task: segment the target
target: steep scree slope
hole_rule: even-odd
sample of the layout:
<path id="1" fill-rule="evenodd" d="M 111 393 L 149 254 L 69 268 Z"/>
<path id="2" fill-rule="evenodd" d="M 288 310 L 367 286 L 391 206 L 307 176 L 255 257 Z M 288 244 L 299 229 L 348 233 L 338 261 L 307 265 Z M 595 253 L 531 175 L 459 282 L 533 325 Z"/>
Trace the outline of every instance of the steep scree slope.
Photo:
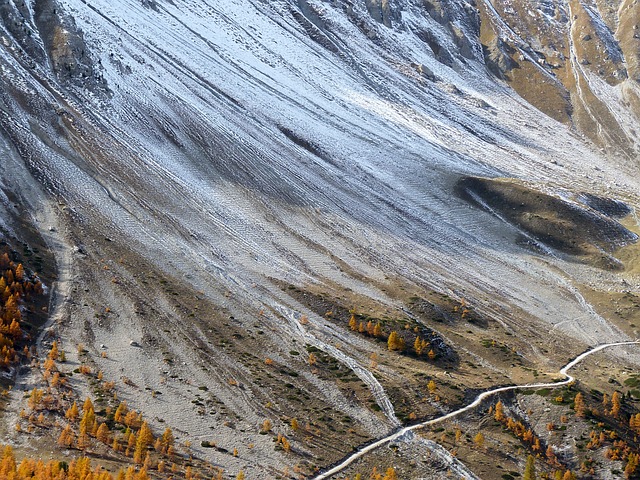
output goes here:
<path id="1" fill-rule="evenodd" d="M 411 297 L 435 296 L 449 308 L 468 305 L 492 322 L 468 327 L 460 314 L 430 327 L 458 333 L 453 348 L 507 382 L 511 380 L 497 358 L 482 359 L 472 347 L 485 328 L 517 339 L 520 359 L 552 370 L 587 344 L 628 339 L 628 335 L 593 310 L 576 284 L 618 292 L 640 283 L 632 268 L 611 272 L 567 261 L 550 247 L 534 252 L 519 245 L 519 227 L 454 195 L 461 176 L 510 177 L 540 184 L 551 196 L 564 197 L 568 190 L 638 205 L 637 146 L 637 45 L 632 1 L 617 5 L 542 2 L 539 8 L 509 3 L 398 1 L 98 0 L 6 0 L 0 6 L 0 112 L 3 191 L 27 192 L 35 180 L 45 194 L 30 194 L 32 205 L 51 201 L 47 214 L 33 206 L 33 223 L 65 246 L 72 263 L 61 270 L 64 290 L 54 330 L 69 352 L 81 342 L 106 377 L 121 382 L 120 396 L 174 428 L 199 456 L 233 471 L 243 467 L 258 478 L 270 478 L 290 461 L 257 426 L 272 417 L 278 430 L 287 431 L 287 415 L 319 419 L 344 418 L 339 428 L 331 425 L 298 442 L 298 453 L 313 467 L 335 462 L 358 444 L 393 429 L 419 386 L 399 366 L 422 374 L 421 362 L 386 351 L 386 345 L 353 331 L 325 305 L 399 324 L 421 321 L 410 312 Z M 227 450 L 199 447 L 213 435 Z M 422 415 L 434 414 L 444 407 L 426 401 Z M 306 361 L 309 351 L 321 358 L 315 370 Z M 238 458 L 227 454 L 235 444 L 244 446 Z M 278 368 L 264 374 L 266 357 Z M 347 385 L 334 374 L 354 376 Z M 10 202 L 3 196 L 3 211 L 11 212 Z M 578 350 L 567 352 L 566 339 Z"/>

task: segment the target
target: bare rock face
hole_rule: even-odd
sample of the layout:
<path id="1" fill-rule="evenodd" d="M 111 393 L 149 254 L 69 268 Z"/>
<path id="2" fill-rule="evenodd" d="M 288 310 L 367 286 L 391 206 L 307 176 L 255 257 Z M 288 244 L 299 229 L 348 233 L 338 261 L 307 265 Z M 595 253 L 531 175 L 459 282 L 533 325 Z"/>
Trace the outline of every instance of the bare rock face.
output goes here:
<path id="1" fill-rule="evenodd" d="M 69 82 L 79 87 L 91 89 L 97 93 L 105 89 L 104 80 L 101 76 L 99 68 L 95 65 L 89 49 L 84 40 L 82 32 L 76 25 L 73 17 L 66 15 L 56 0 L 39 0 L 33 3 L 33 14 L 34 26 L 38 29 L 45 51 L 53 72 L 62 82 Z"/>
<path id="2" fill-rule="evenodd" d="M 375 21 L 383 24 L 387 27 L 392 27 L 393 23 L 394 16 L 395 16 L 391 9 L 389 0 L 366 0 L 366 6 L 368 11 L 371 16 Z"/>
<path id="3" fill-rule="evenodd" d="M 484 46 L 485 50 L 485 61 L 490 71 L 500 78 L 505 79 L 509 78 L 509 72 L 518 67 L 518 63 L 511 57 L 514 55 L 515 51 L 509 44 L 504 42 L 500 37 L 496 36 L 493 40 L 489 41 L 488 44 Z"/>
<path id="4" fill-rule="evenodd" d="M 24 2 L 4 2 L 0 7 L 0 15 L 6 30 L 22 51 L 21 61 L 31 62 L 31 68 L 37 68 L 50 69 L 60 81 L 67 82 L 78 87 L 91 89 L 97 94 L 106 92 L 104 80 L 92 57 L 88 47 L 84 41 L 82 31 L 78 29 L 73 18 L 65 13 L 56 0 L 38 0 L 32 3 Z"/>
<path id="5" fill-rule="evenodd" d="M 483 16 L 483 35 L 487 62 L 491 69 L 506 80 L 522 97 L 541 110 L 558 120 L 575 124 L 579 130 L 597 144 L 610 151 L 621 150 L 628 154 L 637 150 L 638 137 L 609 110 L 610 95 L 605 91 L 619 89 L 625 100 L 616 108 L 622 108 L 631 117 L 638 118 L 636 81 L 628 81 L 636 76 L 640 43 L 632 40 L 635 3 L 619 4 L 605 1 L 589 3 L 575 1 L 563 2 L 520 2 L 496 3 L 495 8 L 484 1 L 479 7 Z M 520 75 L 514 71 L 514 63 L 503 61 L 506 54 L 526 75 Z M 540 84 L 541 88 L 531 88 L 530 83 Z M 608 87 L 600 88 L 600 82 L 604 82 Z M 558 109 L 560 98 L 564 107 Z"/>

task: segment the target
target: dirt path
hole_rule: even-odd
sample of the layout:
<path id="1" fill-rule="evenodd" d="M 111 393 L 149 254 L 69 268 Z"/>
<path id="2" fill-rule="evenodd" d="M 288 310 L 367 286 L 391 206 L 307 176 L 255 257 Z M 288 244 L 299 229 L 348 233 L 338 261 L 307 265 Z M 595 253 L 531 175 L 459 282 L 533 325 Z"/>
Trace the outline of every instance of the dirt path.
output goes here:
<path id="1" fill-rule="evenodd" d="M 361 448 L 345 459 L 340 463 L 327 471 L 316 476 L 314 480 L 321 480 L 330 478 L 343 470 L 356 460 L 383 445 L 398 439 L 409 432 L 433 425 L 455 417 L 474 408 L 487 398 L 497 393 L 520 389 L 528 389 L 553 388 L 569 384 L 575 380 L 573 376 L 569 375 L 568 371 L 588 356 L 607 348 L 616 346 L 640 344 L 640 340 L 635 341 L 611 343 L 600 345 L 593 348 L 583 353 L 565 365 L 559 372 L 566 377 L 564 381 L 551 383 L 541 383 L 509 386 L 496 388 L 479 394 L 471 404 L 439 417 L 414 425 L 403 428 L 390 435 L 380 439 L 373 443 Z"/>

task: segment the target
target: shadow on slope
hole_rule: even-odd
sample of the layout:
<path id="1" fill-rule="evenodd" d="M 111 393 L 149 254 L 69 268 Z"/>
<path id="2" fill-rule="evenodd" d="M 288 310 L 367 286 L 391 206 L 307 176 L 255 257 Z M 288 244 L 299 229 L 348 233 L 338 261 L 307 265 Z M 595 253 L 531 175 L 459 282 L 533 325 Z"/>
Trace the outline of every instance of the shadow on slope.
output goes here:
<path id="1" fill-rule="evenodd" d="M 512 179 L 493 179 L 473 177 L 463 177 L 456 185 L 457 193 L 460 197 L 491 212 L 503 220 L 517 227 L 522 233 L 521 238 L 524 244 L 552 253 L 545 245 L 555 250 L 578 258 L 584 262 L 605 269 L 621 269 L 624 265 L 611 254 L 619 248 L 637 241 L 637 235 L 627 229 L 614 219 L 623 217 L 630 213 L 630 208 L 622 202 L 585 193 L 579 195 L 573 200 L 562 198 L 519 183 Z"/>

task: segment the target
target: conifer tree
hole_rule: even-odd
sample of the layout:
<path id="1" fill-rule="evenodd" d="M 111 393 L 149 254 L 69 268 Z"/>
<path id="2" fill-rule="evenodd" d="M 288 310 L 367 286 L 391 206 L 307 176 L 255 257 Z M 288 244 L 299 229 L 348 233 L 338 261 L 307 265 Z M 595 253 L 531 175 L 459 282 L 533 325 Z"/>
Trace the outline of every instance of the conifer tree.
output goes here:
<path id="1" fill-rule="evenodd" d="M 266 433 L 267 432 L 271 431 L 272 425 L 270 420 L 269 419 L 265 419 L 262 424 L 261 431 Z"/>
<path id="2" fill-rule="evenodd" d="M 74 434 L 72 429 L 70 425 L 67 425 L 62 431 L 58 439 L 58 445 L 65 447 L 72 447 L 74 440 Z"/>
<path id="3" fill-rule="evenodd" d="M 368 335 L 373 336 L 374 332 L 374 326 L 372 322 L 373 321 L 368 321 L 366 326 L 366 330 Z"/>
<path id="4" fill-rule="evenodd" d="M 423 352 L 421 342 L 421 338 L 418 336 L 417 335 L 414 341 L 414 350 L 416 354 L 416 355 L 420 356 Z"/>
<path id="5" fill-rule="evenodd" d="M 66 418 L 73 422 L 75 422 L 79 416 L 79 412 L 78 407 L 76 402 L 74 401 L 71 407 L 67 410 L 65 414 Z"/>
<path id="6" fill-rule="evenodd" d="M 317 359 L 316 355 L 312 352 L 310 352 L 308 358 L 308 362 L 311 367 L 317 363 Z"/>
<path id="7" fill-rule="evenodd" d="M 87 396 L 83 405 L 83 412 L 85 412 L 90 409 L 94 411 L 94 407 L 90 398 L 88 397 Z"/>
<path id="8" fill-rule="evenodd" d="M 400 351 L 404 350 L 405 344 L 404 340 L 396 331 L 392 331 L 389 336 L 387 341 L 388 345 L 388 349 L 391 351 Z"/>
<path id="9" fill-rule="evenodd" d="M 101 423 L 97 431 L 96 436 L 97 440 L 98 440 L 103 443 L 108 444 L 110 443 L 110 431 L 108 427 L 105 423 Z"/>
<path id="10" fill-rule="evenodd" d="M 523 480 L 536 480 L 537 476 L 536 475 L 535 462 L 535 458 L 531 455 L 528 456 L 523 476 Z"/>
<path id="11" fill-rule="evenodd" d="M 171 429 L 170 428 L 166 428 L 161 438 L 162 444 L 162 449 L 163 453 L 164 453 L 168 452 L 169 448 L 173 448 L 175 440 Z"/>
<path id="12" fill-rule="evenodd" d="M 383 480 L 397 480 L 398 477 L 397 476 L 394 468 L 393 467 L 389 467 L 386 471 Z"/>
<path id="13" fill-rule="evenodd" d="M 19 282 L 22 282 L 24 279 L 24 269 L 22 264 L 20 263 L 16 266 L 14 278 Z"/>
<path id="14" fill-rule="evenodd" d="M 119 423 L 124 423 L 124 417 L 126 414 L 128 410 L 127 408 L 126 401 L 124 401 L 119 404 L 114 414 L 114 420 Z"/>
<path id="15" fill-rule="evenodd" d="M 148 425 L 146 421 L 143 422 L 139 431 L 137 437 L 134 454 L 134 462 L 138 463 L 142 463 L 145 457 L 146 452 L 148 448 L 153 442 L 154 437 L 151 430 Z"/>
<path id="16" fill-rule="evenodd" d="M 50 351 L 48 355 L 48 358 L 54 361 L 58 359 L 59 353 L 58 344 L 56 340 L 54 340 Z"/>
<path id="17" fill-rule="evenodd" d="M 611 398 L 611 410 L 610 412 L 612 416 L 616 418 L 619 416 L 621 407 L 621 400 L 620 395 L 618 391 L 614 391 Z"/>
<path id="18" fill-rule="evenodd" d="M 584 417 L 586 412 L 586 408 L 584 400 L 584 398 L 581 392 L 578 392 L 575 397 L 574 400 L 574 412 L 575 410 L 577 416 L 582 418 Z"/>
<path id="19" fill-rule="evenodd" d="M 436 392 L 437 388 L 437 386 L 434 380 L 432 379 L 428 382 L 427 386 L 429 393 L 433 394 L 434 393 Z"/>
<path id="20" fill-rule="evenodd" d="M 380 323 L 376 323 L 376 324 L 373 329 L 373 336 L 377 338 L 382 336 L 382 328 Z"/>

